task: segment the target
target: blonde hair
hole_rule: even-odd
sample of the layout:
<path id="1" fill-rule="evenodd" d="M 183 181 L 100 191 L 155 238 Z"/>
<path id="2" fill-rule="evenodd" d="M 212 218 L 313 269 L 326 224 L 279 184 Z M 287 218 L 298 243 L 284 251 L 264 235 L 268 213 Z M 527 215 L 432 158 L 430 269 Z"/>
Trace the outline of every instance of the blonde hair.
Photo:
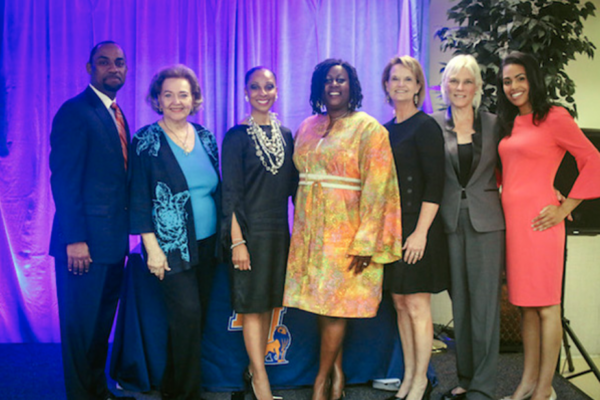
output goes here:
<path id="1" fill-rule="evenodd" d="M 385 94 L 386 94 L 388 103 L 392 104 L 391 100 L 388 95 L 386 88 L 386 84 L 390 78 L 391 70 L 394 65 L 401 64 L 412 72 L 415 77 L 418 84 L 420 84 L 420 91 L 417 93 L 418 99 L 415 105 L 419 108 L 422 106 L 425 99 L 425 91 L 426 83 L 424 73 L 419 61 L 412 57 L 408 56 L 396 56 L 390 60 L 384 69 L 382 76 L 382 86 Z"/>
<path id="2" fill-rule="evenodd" d="M 442 77 L 441 93 L 443 101 L 447 106 L 451 105 L 448 97 L 447 88 L 448 83 L 451 78 L 460 72 L 461 69 L 465 69 L 472 74 L 475 80 L 476 90 L 472 104 L 476 112 L 480 105 L 483 92 L 482 88 L 483 82 L 480 68 L 475 58 L 471 55 L 457 55 L 451 59 L 445 67 Z"/>

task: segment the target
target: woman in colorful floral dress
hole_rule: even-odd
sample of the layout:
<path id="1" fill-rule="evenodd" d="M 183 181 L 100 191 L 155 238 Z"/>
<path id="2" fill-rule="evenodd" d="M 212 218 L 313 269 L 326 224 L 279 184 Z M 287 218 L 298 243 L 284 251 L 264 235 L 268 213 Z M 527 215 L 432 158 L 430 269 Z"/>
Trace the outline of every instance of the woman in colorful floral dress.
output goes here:
<path id="1" fill-rule="evenodd" d="M 341 368 L 342 346 L 347 318 L 370 318 L 376 315 L 381 300 L 383 265 L 401 258 L 401 219 L 398 184 L 387 132 L 375 119 L 364 113 L 355 111 L 361 106 L 362 97 L 360 84 L 355 68 L 343 60 L 329 59 L 317 65 L 313 74 L 310 103 L 315 114 L 302 123 L 296 136 L 294 162 L 301 175 L 295 205 L 295 216 L 284 293 L 284 305 L 301 309 L 318 315 L 321 335 L 321 350 L 319 371 L 313 386 L 313 400 L 343 398 L 344 377 Z M 330 394 L 328 383 L 331 378 Z"/>

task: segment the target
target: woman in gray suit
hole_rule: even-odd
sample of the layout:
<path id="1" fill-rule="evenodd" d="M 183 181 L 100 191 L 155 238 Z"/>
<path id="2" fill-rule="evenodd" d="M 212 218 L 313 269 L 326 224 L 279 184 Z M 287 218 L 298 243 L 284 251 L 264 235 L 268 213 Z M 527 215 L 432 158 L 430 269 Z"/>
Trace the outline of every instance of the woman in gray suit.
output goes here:
<path id="1" fill-rule="evenodd" d="M 467 55 L 457 55 L 447 64 L 442 79 L 442 97 L 448 107 L 446 111 L 437 112 L 433 116 L 443 130 L 446 156 L 445 186 L 440 210 L 449 245 L 451 280 L 450 294 L 453 308 L 459 385 L 444 394 L 443 399 L 492 399 L 495 390 L 499 344 L 499 305 L 501 281 L 500 276 L 504 258 L 504 221 L 495 174 L 498 157 L 497 148 L 499 140 L 496 124 L 496 116 L 479 110 L 482 93 L 482 81 L 480 69 L 474 57 Z"/>

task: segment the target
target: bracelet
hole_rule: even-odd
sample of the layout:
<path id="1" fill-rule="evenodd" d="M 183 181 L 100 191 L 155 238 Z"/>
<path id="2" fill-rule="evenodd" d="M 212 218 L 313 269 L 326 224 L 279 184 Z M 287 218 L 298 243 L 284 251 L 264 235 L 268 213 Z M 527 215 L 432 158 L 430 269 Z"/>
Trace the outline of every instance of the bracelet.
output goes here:
<path id="1" fill-rule="evenodd" d="M 242 238 L 232 238 L 232 243 L 235 242 L 245 240 Z"/>
<path id="2" fill-rule="evenodd" d="M 235 243 L 231 245 L 230 249 L 232 249 L 242 244 L 245 244 L 246 242 L 245 240 L 241 240 L 241 241 Z"/>

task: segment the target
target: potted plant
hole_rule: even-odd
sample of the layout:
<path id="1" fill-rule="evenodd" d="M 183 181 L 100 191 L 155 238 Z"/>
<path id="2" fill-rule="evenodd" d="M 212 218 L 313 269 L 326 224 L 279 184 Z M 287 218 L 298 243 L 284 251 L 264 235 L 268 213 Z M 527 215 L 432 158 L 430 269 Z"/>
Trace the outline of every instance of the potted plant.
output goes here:
<path id="1" fill-rule="evenodd" d="M 549 94 L 554 102 L 562 104 L 575 117 L 577 113 L 573 95 L 575 91 L 575 84 L 565 72 L 565 68 L 570 60 L 574 60 L 576 54 L 584 54 L 593 59 L 595 47 L 583 33 L 583 21 L 590 16 L 594 16 L 595 6 L 590 2 L 583 3 L 577 0 L 461 0 L 448 11 L 448 19 L 457 23 L 458 27 L 443 27 L 434 34 L 441 40 L 441 49 L 445 51 L 452 50 L 454 54 L 471 54 L 476 58 L 482 69 L 484 95 L 482 99 L 482 106 L 492 112 L 496 111 L 496 80 L 501 60 L 508 52 L 516 50 L 536 55 L 544 72 Z"/>

